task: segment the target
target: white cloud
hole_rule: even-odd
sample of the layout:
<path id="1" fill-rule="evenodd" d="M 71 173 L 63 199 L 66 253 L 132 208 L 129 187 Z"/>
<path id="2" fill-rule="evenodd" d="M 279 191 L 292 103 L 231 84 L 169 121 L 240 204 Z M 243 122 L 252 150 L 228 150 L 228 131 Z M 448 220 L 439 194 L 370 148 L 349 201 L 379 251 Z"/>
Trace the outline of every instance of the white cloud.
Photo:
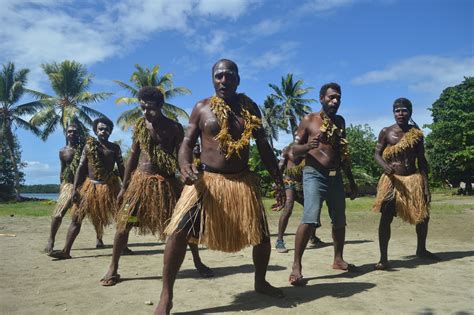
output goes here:
<path id="1" fill-rule="evenodd" d="M 291 58 L 295 54 L 298 44 L 294 42 L 286 42 L 276 49 L 272 49 L 265 52 L 252 60 L 251 65 L 252 66 L 259 69 L 266 69 L 273 68 L 277 67 L 281 65 Z"/>
<path id="2" fill-rule="evenodd" d="M 235 19 L 246 12 L 254 1 L 246 0 L 211 1 L 186 0 L 174 1 L 164 1 L 146 0 L 142 1 L 124 0 L 119 1 L 105 0 L 90 5 L 78 0 L 39 0 L 29 1 L 22 0 L 18 1 L 2 1 L 0 15 L 3 26 L 0 30 L 0 59 L 4 62 L 11 60 L 15 62 L 19 68 L 26 67 L 31 69 L 28 86 L 35 89 L 40 89 L 40 82 L 45 79 L 39 66 L 42 63 L 67 59 L 73 59 L 86 65 L 90 65 L 116 55 L 125 53 L 136 45 L 137 41 L 144 40 L 154 33 L 167 30 L 175 30 L 188 36 L 194 33 L 196 29 L 189 26 L 191 18 L 211 17 Z M 215 32 L 206 51 L 213 53 L 225 40 L 221 32 Z"/>
<path id="3" fill-rule="evenodd" d="M 474 76 L 474 58 L 470 57 L 466 58 L 451 58 L 436 56 L 427 56 L 417 56 L 405 59 L 392 64 L 381 70 L 374 70 L 358 76 L 352 80 L 352 83 L 360 85 L 367 84 L 372 84 L 391 81 L 399 81 L 406 82 L 410 89 L 419 91 L 440 93 L 445 88 L 452 85 L 458 84 L 462 81 L 464 76 Z"/>
<path id="4" fill-rule="evenodd" d="M 59 163 L 53 167 L 48 164 L 37 161 L 24 161 L 28 164 L 21 170 L 25 173 L 27 180 L 30 178 L 44 177 L 53 176 L 57 176 L 59 180 L 59 174 L 60 170 Z"/>
<path id="5" fill-rule="evenodd" d="M 209 54 L 213 54 L 218 53 L 218 52 L 223 50 L 223 45 L 227 39 L 228 40 L 231 36 L 229 36 L 231 35 L 221 31 L 216 31 L 212 33 L 211 32 L 210 38 L 206 40 L 199 43 L 199 44 L 204 51 Z"/>
<path id="6" fill-rule="evenodd" d="M 241 15 L 243 15 L 248 8 L 254 4 L 258 2 L 254 0 L 200 0 L 198 3 L 196 8 L 199 13 L 203 15 L 213 15 L 217 17 L 227 17 L 235 19 Z"/>
<path id="7" fill-rule="evenodd" d="M 251 26 L 250 32 L 256 36 L 267 36 L 272 35 L 276 33 L 282 29 L 284 25 L 283 21 L 279 19 L 264 19 L 257 24 L 252 27 Z"/>
<path id="8" fill-rule="evenodd" d="M 314 12 L 325 12 L 332 11 L 341 7 L 348 6 L 357 1 L 355 0 L 311 0 L 307 2 L 298 10 L 302 13 L 307 12 L 305 13 Z"/>

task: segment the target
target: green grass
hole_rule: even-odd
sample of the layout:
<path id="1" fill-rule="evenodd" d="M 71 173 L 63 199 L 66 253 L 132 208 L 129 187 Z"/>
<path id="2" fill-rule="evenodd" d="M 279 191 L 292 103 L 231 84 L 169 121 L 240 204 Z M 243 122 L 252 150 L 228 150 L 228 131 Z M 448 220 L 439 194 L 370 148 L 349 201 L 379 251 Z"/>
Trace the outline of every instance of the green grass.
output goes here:
<path id="1" fill-rule="evenodd" d="M 55 203 L 51 201 L 27 201 L 29 202 L 7 203 L 0 203 L 0 216 L 8 216 L 12 215 L 19 216 L 33 216 L 37 217 L 46 216 L 50 216 L 55 206 Z M 454 196 L 448 193 L 434 193 L 432 197 L 431 211 L 434 213 L 453 214 L 461 213 L 467 209 L 474 209 L 474 196 Z M 346 210 L 350 213 L 370 213 L 372 208 L 374 197 L 362 197 L 354 200 L 346 199 Z M 263 202 L 265 206 L 269 211 L 271 216 L 278 216 L 279 214 L 271 211 L 271 205 L 275 203 L 274 199 L 264 198 Z M 294 214 L 301 215 L 303 207 L 297 203 L 295 203 Z M 327 211 L 326 206 L 325 205 L 323 211 Z"/>
<path id="2" fill-rule="evenodd" d="M 33 216 L 35 217 L 50 216 L 55 206 L 55 202 L 49 201 L 26 201 L 28 202 L 6 203 L 0 203 L 0 216 L 12 216 L 10 215 L 19 216 Z"/>

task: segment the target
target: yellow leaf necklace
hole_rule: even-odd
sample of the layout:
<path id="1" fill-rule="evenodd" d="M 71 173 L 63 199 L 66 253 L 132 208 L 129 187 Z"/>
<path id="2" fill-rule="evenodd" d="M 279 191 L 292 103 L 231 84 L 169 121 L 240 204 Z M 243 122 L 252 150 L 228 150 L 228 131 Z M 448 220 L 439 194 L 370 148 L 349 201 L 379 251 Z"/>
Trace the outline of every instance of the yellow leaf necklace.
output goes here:
<path id="1" fill-rule="evenodd" d="M 241 109 L 241 115 L 244 120 L 244 131 L 239 139 L 235 140 L 232 137 L 229 130 L 229 123 L 228 119 L 229 115 L 232 111 L 230 107 L 222 98 L 215 96 L 212 97 L 210 101 L 210 107 L 217 119 L 220 129 L 219 133 L 215 137 L 214 139 L 219 142 L 219 148 L 225 155 L 225 159 L 229 159 L 235 152 L 240 158 L 240 152 L 244 147 L 248 146 L 254 130 L 255 130 L 261 127 L 261 119 L 251 113 L 253 101 L 244 94 L 241 93 L 236 95 Z"/>

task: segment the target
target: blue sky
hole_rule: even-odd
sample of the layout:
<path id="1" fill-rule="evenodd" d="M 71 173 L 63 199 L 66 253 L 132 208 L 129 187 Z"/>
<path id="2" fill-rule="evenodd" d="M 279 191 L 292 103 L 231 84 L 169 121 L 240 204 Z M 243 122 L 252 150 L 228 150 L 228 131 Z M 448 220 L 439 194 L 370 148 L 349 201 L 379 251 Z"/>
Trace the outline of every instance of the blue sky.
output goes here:
<path id="1" fill-rule="evenodd" d="M 315 88 L 307 97 L 318 99 L 319 86 L 331 80 L 342 85 L 342 103 L 340 111 L 348 124 L 369 124 L 377 135 L 382 127 L 392 124 L 391 103 L 400 96 L 410 98 L 414 105 L 414 120 L 420 125 L 432 122 L 428 109 L 444 88 L 460 83 L 464 76 L 474 76 L 474 1 L 464 0 L 378 0 L 283 0 L 279 1 L 237 0 L 146 0 L 142 1 L 124 0 L 33 0 L 0 0 L 2 27 L 0 31 L 0 62 L 14 61 L 18 68 L 30 68 L 28 87 L 50 93 L 47 79 L 40 69 L 41 63 L 71 59 L 82 62 L 94 76 L 91 91 L 105 91 L 115 93 L 109 100 L 93 106 L 115 120 L 127 106 L 116 106 L 113 100 L 127 94 L 111 80 L 128 81 L 136 63 L 146 67 L 161 66 L 160 73 L 173 72 L 175 85 L 188 87 L 193 93 L 188 96 L 179 96 L 169 101 L 189 111 L 197 101 L 213 94 L 210 69 L 219 58 L 231 58 L 239 64 L 241 79 L 240 90 L 261 104 L 270 92 L 269 83 L 279 83 L 282 76 L 292 72 L 297 79 L 303 79 L 306 86 Z M 44 143 L 23 130 L 16 130 L 23 149 L 23 158 L 29 165 L 24 169 L 27 184 L 59 183 L 58 151 L 65 143 L 59 130 Z M 112 140 L 122 139 L 125 144 L 130 144 L 131 134 L 115 128 Z M 291 141 L 289 135 L 282 134 L 276 146 L 280 148 Z M 321 107 L 315 102 L 312 109 L 317 110 Z"/>

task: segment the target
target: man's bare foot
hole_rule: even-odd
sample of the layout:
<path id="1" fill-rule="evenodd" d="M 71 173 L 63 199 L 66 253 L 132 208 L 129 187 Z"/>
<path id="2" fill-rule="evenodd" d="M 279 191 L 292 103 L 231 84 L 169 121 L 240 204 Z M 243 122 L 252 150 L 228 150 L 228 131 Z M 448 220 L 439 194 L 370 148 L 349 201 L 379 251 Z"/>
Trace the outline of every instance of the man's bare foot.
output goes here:
<path id="1" fill-rule="evenodd" d="M 114 273 L 116 274 L 111 274 L 108 272 L 100 281 L 101 285 L 104 286 L 113 286 L 117 284 L 120 280 L 120 274 Z"/>
<path id="2" fill-rule="evenodd" d="M 273 286 L 269 283 L 266 281 L 264 281 L 260 283 L 255 283 L 255 291 L 262 294 L 277 298 L 282 298 L 285 296 L 282 290 Z"/>
<path id="3" fill-rule="evenodd" d="M 291 285 L 296 286 L 306 286 L 306 285 L 308 282 L 309 281 L 302 276 L 304 275 L 297 275 L 293 273 L 291 273 L 289 277 L 289 281 Z"/>
<path id="4" fill-rule="evenodd" d="M 68 254 L 64 252 L 61 250 L 55 250 L 48 254 L 49 256 L 60 260 L 71 259 L 72 257 Z"/>
<path id="5" fill-rule="evenodd" d="M 51 254 L 49 253 L 53 252 L 54 244 L 55 243 L 50 240 L 48 242 L 48 243 L 44 249 L 44 252 L 47 254 Z"/>
<path id="6" fill-rule="evenodd" d="M 197 270 L 201 276 L 203 278 L 207 278 L 214 277 L 214 274 L 211 268 L 208 267 L 202 263 L 198 263 L 200 264 L 195 264 L 195 266 Z"/>
<path id="7" fill-rule="evenodd" d="M 376 264 L 375 263 L 374 269 L 377 270 L 387 270 L 391 268 L 388 262 L 389 261 L 385 261 L 383 262 L 381 261 Z"/>
<path id="8" fill-rule="evenodd" d="M 346 262 L 343 260 L 335 260 L 332 266 L 333 269 L 346 271 L 350 271 L 354 272 L 358 271 L 358 269 L 354 264 L 350 264 Z"/>
<path id="9" fill-rule="evenodd" d="M 434 260 L 437 261 L 441 261 L 441 258 L 438 256 L 432 253 L 425 249 L 426 250 L 417 250 L 416 255 L 418 257 L 424 259 Z"/>
<path id="10" fill-rule="evenodd" d="M 170 301 L 163 301 L 163 298 L 160 298 L 160 301 L 154 313 L 156 315 L 169 315 L 171 310 L 173 306 L 173 303 Z"/>
<path id="11" fill-rule="evenodd" d="M 96 246 L 97 249 L 104 248 L 105 248 L 105 246 L 102 240 L 103 239 L 97 239 Z"/>
<path id="12" fill-rule="evenodd" d="M 126 247 L 122 250 L 122 255 L 133 255 L 135 254 L 130 248 Z"/>

